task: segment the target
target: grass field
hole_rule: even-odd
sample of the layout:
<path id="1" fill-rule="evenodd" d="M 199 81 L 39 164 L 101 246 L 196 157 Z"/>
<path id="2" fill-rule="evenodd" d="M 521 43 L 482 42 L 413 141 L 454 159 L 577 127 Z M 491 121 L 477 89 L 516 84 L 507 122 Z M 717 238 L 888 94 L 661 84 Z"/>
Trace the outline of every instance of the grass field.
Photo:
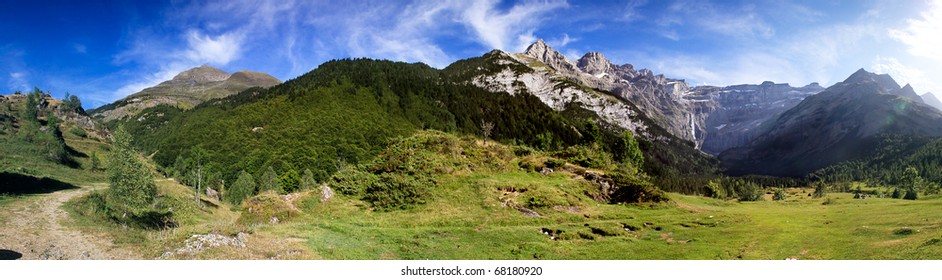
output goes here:
<path id="1" fill-rule="evenodd" d="M 743 203 L 672 194 L 673 203 L 658 205 L 601 205 L 585 200 L 577 200 L 572 207 L 537 209 L 541 217 L 529 217 L 514 209 L 500 206 L 500 194 L 492 184 L 499 181 L 508 184 L 562 184 L 565 190 L 566 178 L 520 173 L 489 176 L 470 176 L 444 184 L 443 191 L 430 203 L 412 210 L 395 212 L 371 212 L 362 201 L 339 198 L 322 205 L 314 194 L 299 203 L 302 212 L 284 224 L 257 226 L 255 232 L 303 241 L 313 256 L 326 259 L 773 259 L 942 259 L 942 214 L 935 210 L 942 206 L 942 201 L 937 196 L 915 201 L 882 198 L 854 199 L 852 194 L 831 194 L 826 198 L 812 199 L 806 195 L 812 190 L 790 189 L 788 200 L 772 202 L 769 194 L 765 201 Z"/>

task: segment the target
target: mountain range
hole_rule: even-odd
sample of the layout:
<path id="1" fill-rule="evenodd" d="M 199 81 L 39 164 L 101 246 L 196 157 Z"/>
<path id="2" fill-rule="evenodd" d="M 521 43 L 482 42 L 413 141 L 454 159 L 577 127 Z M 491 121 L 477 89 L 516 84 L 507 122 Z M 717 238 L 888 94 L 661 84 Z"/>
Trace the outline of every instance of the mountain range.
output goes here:
<path id="1" fill-rule="evenodd" d="M 91 115 L 107 122 L 135 115 L 144 109 L 166 104 L 182 108 L 190 108 L 207 100 L 225 97 L 249 88 L 256 87 L 266 88 L 282 83 L 277 79 L 265 73 L 246 71 L 241 71 L 231 74 L 210 66 L 205 65 L 184 71 L 169 80 L 152 87 L 146 88 L 117 101 L 89 111 Z"/>
<path id="2" fill-rule="evenodd" d="M 332 61 L 276 90 L 263 90 L 280 82 L 263 73 L 239 72 L 231 75 L 208 66 L 191 69 L 168 81 L 92 111 L 92 115 L 107 121 L 139 115 L 152 119 L 145 122 L 152 146 L 170 139 L 159 134 L 161 124 L 178 122 L 176 129 L 187 126 L 186 117 L 200 114 L 200 110 L 186 114 L 159 105 L 187 109 L 213 98 L 223 98 L 202 108 L 248 104 L 291 92 L 291 88 L 331 87 L 350 79 L 358 87 L 387 83 L 399 83 L 401 78 L 417 80 L 427 94 L 394 93 L 400 110 L 384 105 L 388 113 L 408 119 L 413 128 L 431 127 L 473 133 L 482 121 L 498 121 L 495 138 L 540 145 L 539 131 L 525 132 L 533 129 L 488 116 L 498 111 L 506 119 L 522 118 L 525 113 L 560 119 L 547 124 L 573 127 L 574 135 L 554 128 L 549 135 L 561 143 L 574 143 L 586 133 L 585 123 L 594 122 L 613 135 L 622 129 L 644 138 L 646 152 L 660 154 L 649 166 L 655 174 L 672 174 L 690 166 L 708 166 L 708 158 L 690 151 L 716 155 L 731 174 L 755 174 L 799 177 L 824 167 L 861 156 L 878 144 L 881 135 L 897 134 L 933 137 L 942 136 L 939 111 L 928 105 L 939 103 L 932 95 L 918 95 L 910 85 L 900 86 L 892 77 L 859 70 L 844 81 L 826 89 L 815 83 L 799 87 L 768 81 L 756 85 L 709 86 L 690 87 L 684 80 L 668 78 L 647 69 L 637 69 L 631 64 L 615 65 L 598 52 L 589 52 L 574 62 L 539 39 L 521 54 L 495 50 L 480 57 L 461 60 L 441 70 L 417 66 L 404 67 L 387 65 L 382 61 Z M 546 108 L 528 112 L 505 112 L 509 107 L 495 107 L 494 97 L 481 95 L 470 87 L 497 94 L 506 94 L 512 100 L 534 98 Z M 404 106 L 406 101 L 418 104 L 441 104 L 445 110 L 431 111 L 427 117 L 420 117 Z M 459 91 L 483 100 L 470 101 L 468 97 L 443 94 L 447 90 L 431 85 L 444 83 L 461 87 Z M 172 150 L 161 158 L 170 160 L 181 152 Z M 252 87 L 263 88 L 237 94 L 233 93 Z M 239 116 L 216 116 L 221 121 Z M 700 163 L 676 166 L 685 161 Z M 415 74 L 392 73 L 388 71 L 404 71 Z M 387 70 L 378 73 L 373 67 Z M 180 132 L 168 133 L 185 137 Z"/>

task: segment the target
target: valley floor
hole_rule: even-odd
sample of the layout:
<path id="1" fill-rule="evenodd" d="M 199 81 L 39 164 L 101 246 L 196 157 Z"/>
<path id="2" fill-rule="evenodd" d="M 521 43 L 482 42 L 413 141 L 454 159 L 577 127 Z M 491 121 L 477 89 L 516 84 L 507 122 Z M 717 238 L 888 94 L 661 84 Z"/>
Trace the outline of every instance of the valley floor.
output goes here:
<path id="1" fill-rule="evenodd" d="M 533 180 L 547 185 L 564 179 L 523 173 L 508 178 L 468 177 L 444 183 L 447 190 L 417 209 L 388 212 L 365 211 L 363 202 L 339 196 L 323 204 L 314 191 L 282 197 L 291 205 L 291 214 L 280 221 L 237 226 L 240 214 L 223 205 L 192 224 L 179 229 L 150 232 L 108 229 L 117 225 L 90 225 L 80 217 L 68 215 L 61 207 L 63 203 L 103 187 L 86 187 L 15 199 L 0 204 L 0 248 L 20 252 L 23 259 L 270 259 L 692 259 L 942 259 L 942 197 L 928 197 L 913 201 L 884 198 L 852 199 L 853 194 L 833 193 L 826 198 L 814 199 L 808 196 L 811 190 L 789 189 L 787 201 L 772 201 L 768 194 L 765 201 L 740 203 L 700 197 L 671 194 L 672 202 L 658 205 L 625 205 L 583 204 L 569 208 L 551 207 L 536 210 L 540 216 L 535 217 L 501 204 L 501 198 L 509 194 L 494 189 L 495 182 L 512 185 Z M 191 254 L 166 256 L 168 252 L 187 247 L 192 235 L 214 233 L 236 239 L 238 232 L 245 232 L 244 246 L 217 246 L 204 248 Z M 163 188 L 180 188 L 173 181 L 162 181 Z"/>

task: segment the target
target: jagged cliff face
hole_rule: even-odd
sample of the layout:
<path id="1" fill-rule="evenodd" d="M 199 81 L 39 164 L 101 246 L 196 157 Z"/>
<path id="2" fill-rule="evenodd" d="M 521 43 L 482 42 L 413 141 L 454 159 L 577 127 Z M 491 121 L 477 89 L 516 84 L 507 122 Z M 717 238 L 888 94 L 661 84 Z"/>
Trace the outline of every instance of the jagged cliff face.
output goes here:
<path id="1" fill-rule="evenodd" d="M 764 122 L 775 117 L 798 104 L 804 99 L 825 89 L 816 83 L 798 88 L 792 87 L 788 84 L 777 84 L 770 82 L 765 82 L 759 85 L 738 85 L 723 87 L 702 86 L 694 88 L 691 93 L 684 97 L 689 100 L 710 101 L 715 107 L 703 106 L 701 114 L 706 115 L 701 150 L 711 154 L 718 154 L 728 149 L 745 145 L 751 140 L 757 136 L 759 126 Z"/>
<path id="2" fill-rule="evenodd" d="M 164 104 L 185 108 L 189 108 L 207 100 L 224 97 L 252 87 L 269 87 L 279 84 L 279 80 L 265 73 L 242 71 L 231 74 L 210 66 L 201 66 L 180 73 L 172 79 L 146 89 L 110 104 L 88 111 L 95 117 L 107 121 L 115 120 L 135 115 L 142 110 Z"/>
<path id="3" fill-rule="evenodd" d="M 759 124 L 794 106 L 806 97 L 823 90 L 818 84 L 813 84 L 799 88 L 768 82 L 761 85 L 742 85 L 726 87 L 699 87 L 692 89 L 682 80 L 670 79 L 646 69 L 636 70 L 631 64 L 615 65 L 598 52 L 591 52 L 574 62 L 539 40 L 528 48 L 524 53 L 507 56 L 536 70 L 540 79 L 525 75 L 519 81 L 553 108 L 562 109 L 572 100 L 588 105 L 587 109 L 597 112 L 607 121 L 632 130 L 640 125 L 630 123 L 631 109 L 630 103 L 674 136 L 692 142 L 694 146 L 708 153 L 717 154 L 727 149 L 743 145 L 756 136 L 755 132 Z M 493 89 L 510 89 L 515 77 L 504 72 L 501 77 L 481 77 L 487 81 L 501 81 L 508 86 Z M 568 81 L 582 86 L 560 89 L 551 82 Z M 612 97 L 623 105 L 593 101 L 606 99 L 592 96 Z M 481 82 L 481 86 L 492 86 Z"/>
<path id="4" fill-rule="evenodd" d="M 558 80 L 565 80 L 582 85 L 587 88 L 596 89 L 606 92 L 617 101 L 629 101 L 635 105 L 655 122 L 679 138 L 694 142 L 697 147 L 702 141 L 697 127 L 702 127 L 703 119 L 694 112 L 692 104 L 699 102 L 684 100 L 683 95 L 690 89 L 683 80 L 666 79 L 663 75 L 655 75 L 648 69 L 637 70 L 631 65 L 614 65 L 601 54 L 596 52 L 588 53 L 575 63 L 539 40 L 528 48 L 523 54 L 515 55 L 522 63 L 534 68 L 545 66 L 547 74 Z M 629 115 L 617 116 L 611 115 L 610 119 L 627 119 Z"/>

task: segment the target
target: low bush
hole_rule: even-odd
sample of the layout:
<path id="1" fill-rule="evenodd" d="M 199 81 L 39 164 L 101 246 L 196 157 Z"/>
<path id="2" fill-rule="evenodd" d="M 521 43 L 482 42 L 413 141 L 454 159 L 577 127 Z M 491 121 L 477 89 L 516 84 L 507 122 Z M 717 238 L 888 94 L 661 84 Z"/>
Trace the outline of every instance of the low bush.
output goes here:
<path id="1" fill-rule="evenodd" d="M 424 177 L 414 177 L 391 173 L 385 173 L 378 176 L 378 180 L 374 181 L 366 187 L 363 199 L 371 204 L 376 210 L 385 211 L 409 209 L 415 206 L 426 202 L 426 197 L 430 194 L 429 190 L 434 183 L 432 180 Z"/>

